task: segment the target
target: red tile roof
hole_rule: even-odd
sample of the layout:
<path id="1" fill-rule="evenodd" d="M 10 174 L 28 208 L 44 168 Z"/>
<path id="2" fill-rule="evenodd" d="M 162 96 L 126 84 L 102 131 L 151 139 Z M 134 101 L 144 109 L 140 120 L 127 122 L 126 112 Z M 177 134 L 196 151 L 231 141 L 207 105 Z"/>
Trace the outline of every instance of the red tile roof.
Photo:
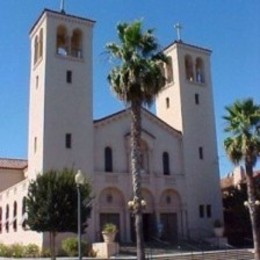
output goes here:
<path id="1" fill-rule="evenodd" d="M 2 158 L 0 158 L 0 169 L 20 169 L 22 170 L 26 168 L 28 164 L 27 160 L 19 159 Z"/>

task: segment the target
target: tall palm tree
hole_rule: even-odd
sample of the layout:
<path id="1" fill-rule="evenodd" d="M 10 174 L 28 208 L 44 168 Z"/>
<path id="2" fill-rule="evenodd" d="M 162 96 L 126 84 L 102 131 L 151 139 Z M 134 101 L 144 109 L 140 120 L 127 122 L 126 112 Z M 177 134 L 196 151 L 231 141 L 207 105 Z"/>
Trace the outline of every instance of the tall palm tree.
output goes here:
<path id="1" fill-rule="evenodd" d="M 260 154 L 260 106 L 255 104 L 251 98 L 240 101 L 236 101 L 233 105 L 226 107 L 227 114 L 224 118 L 227 124 L 225 131 L 231 135 L 225 139 L 224 143 L 225 149 L 231 161 L 236 164 L 244 162 L 246 177 L 248 201 L 246 205 L 248 205 L 251 221 L 255 253 L 255 260 L 260 260 L 260 233 L 257 226 L 258 213 L 256 199 L 256 188 L 253 173 L 253 169 Z"/>
<path id="2" fill-rule="evenodd" d="M 120 99 L 130 106 L 131 122 L 131 165 L 135 222 L 137 250 L 137 260 L 145 260 L 142 221 L 142 209 L 141 178 L 140 174 L 141 168 L 141 152 L 140 148 L 141 134 L 141 109 L 142 105 L 151 105 L 155 97 L 163 87 L 165 80 L 160 67 L 160 62 L 166 62 L 166 58 L 163 53 L 159 52 L 159 46 L 153 34 L 153 30 L 142 31 L 142 22 L 136 21 L 130 24 L 124 22 L 117 25 L 117 33 L 119 40 L 119 44 L 115 43 L 107 43 L 106 48 L 110 56 L 116 61 L 115 66 L 110 72 L 108 76 L 108 80 L 112 89 Z"/>

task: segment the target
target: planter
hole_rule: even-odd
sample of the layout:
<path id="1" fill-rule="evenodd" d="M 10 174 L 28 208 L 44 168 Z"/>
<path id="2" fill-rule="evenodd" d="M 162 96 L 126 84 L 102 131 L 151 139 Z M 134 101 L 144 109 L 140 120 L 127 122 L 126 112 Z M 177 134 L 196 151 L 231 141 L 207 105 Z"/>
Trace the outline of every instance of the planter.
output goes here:
<path id="1" fill-rule="evenodd" d="M 110 233 L 112 232 L 107 232 L 103 231 L 102 233 L 103 239 L 105 243 L 113 243 L 115 239 L 116 233 L 117 232 Z"/>
<path id="2" fill-rule="evenodd" d="M 214 233 L 216 237 L 223 237 L 224 231 L 224 227 L 215 227 L 214 229 Z"/>

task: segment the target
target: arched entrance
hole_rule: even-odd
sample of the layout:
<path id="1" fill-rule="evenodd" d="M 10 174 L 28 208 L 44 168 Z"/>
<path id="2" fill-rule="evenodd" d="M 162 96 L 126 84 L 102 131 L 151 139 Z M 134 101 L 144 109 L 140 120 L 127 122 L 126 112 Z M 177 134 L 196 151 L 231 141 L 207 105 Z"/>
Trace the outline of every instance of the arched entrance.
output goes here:
<path id="1" fill-rule="evenodd" d="M 144 241 L 147 242 L 152 240 L 156 233 L 156 216 L 154 210 L 154 199 L 152 193 L 147 189 L 142 189 L 142 197 L 145 201 L 146 202 L 146 206 L 143 211 L 143 227 Z M 130 228 L 131 240 L 134 242 L 136 240 L 136 236 L 134 223 L 135 223 L 134 215 L 132 213 L 130 216 Z"/>
<path id="2" fill-rule="evenodd" d="M 160 208 L 159 222 L 158 229 L 160 238 L 163 240 L 171 242 L 177 242 L 178 238 L 178 214 L 180 211 L 180 197 L 177 191 L 171 189 L 167 189 L 161 194 L 159 202 Z"/>
<path id="3" fill-rule="evenodd" d="M 101 235 L 102 227 L 107 223 L 112 223 L 116 225 L 119 231 L 117 232 L 116 241 L 120 241 L 121 239 L 122 232 L 123 228 L 123 220 L 125 204 L 124 196 L 122 192 L 116 188 L 110 187 L 105 189 L 100 193 L 99 200 L 99 240 L 103 240 L 101 239 Z"/>

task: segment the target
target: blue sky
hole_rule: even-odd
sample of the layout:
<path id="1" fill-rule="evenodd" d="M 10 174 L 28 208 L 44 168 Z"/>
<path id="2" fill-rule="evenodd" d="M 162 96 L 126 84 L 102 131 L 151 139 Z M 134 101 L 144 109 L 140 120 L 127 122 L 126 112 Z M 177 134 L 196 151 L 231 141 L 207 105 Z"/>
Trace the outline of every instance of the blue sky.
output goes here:
<path id="1" fill-rule="evenodd" d="M 119 22 L 125 21 L 129 22 L 138 19 L 143 19 L 146 28 L 154 28 L 157 37 L 162 47 L 166 46 L 176 39 L 176 33 L 173 27 L 175 23 L 179 22 L 183 25 L 182 38 L 184 42 L 212 49 L 213 53 L 211 58 L 215 108 L 220 170 L 222 176 L 233 168 L 226 158 L 223 148 L 223 133 L 224 123 L 222 119 L 224 113 L 224 106 L 232 103 L 237 99 L 248 97 L 253 97 L 256 102 L 260 104 L 260 0 L 171 0 L 167 1 L 155 0 L 97 0 L 93 1 L 81 0 L 65 0 L 65 8 L 67 13 L 81 16 L 92 19 L 97 22 L 94 29 L 94 118 L 100 118 L 123 108 L 122 104 L 111 94 L 106 78 L 109 67 L 107 57 L 104 53 L 104 47 L 107 42 L 116 40 L 115 26 Z M 28 34 L 31 27 L 44 8 L 59 10 L 60 0 L 1 0 L 0 5 L 0 121 L 0 157 L 27 158 L 28 103 L 29 77 L 30 43 Z"/>

